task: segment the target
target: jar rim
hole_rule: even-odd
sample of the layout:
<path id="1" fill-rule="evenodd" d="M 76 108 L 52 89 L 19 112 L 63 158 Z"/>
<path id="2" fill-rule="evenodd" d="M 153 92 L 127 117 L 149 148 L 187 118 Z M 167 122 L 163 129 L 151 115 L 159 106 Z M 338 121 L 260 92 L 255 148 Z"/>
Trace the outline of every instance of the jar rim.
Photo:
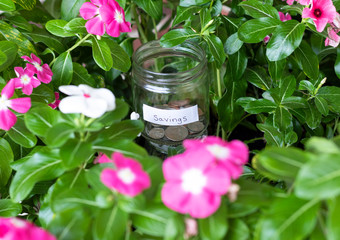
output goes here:
<path id="1" fill-rule="evenodd" d="M 192 41 L 188 40 L 176 46 L 172 47 L 162 47 L 159 40 L 154 40 L 140 46 L 133 54 L 132 58 L 133 70 L 133 74 L 139 74 L 136 72 L 142 72 L 144 80 L 156 84 L 169 84 L 173 83 L 178 84 L 178 79 L 180 78 L 182 83 L 190 80 L 205 71 L 207 62 L 206 56 L 204 51 L 202 47 Z M 172 54 L 187 53 L 196 54 L 198 64 L 192 68 L 184 71 L 173 73 L 165 73 L 157 72 L 147 69 L 143 67 L 144 60 L 149 60 L 153 58 L 147 58 L 153 55 L 152 53 L 157 50 L 159 50 L 163 53 L 168 53 L 170 57 Z M 193 59 L 195 58 L 192 56 L 186 56 Z M 157 81 L 153 80 L 157 78 Z"/>

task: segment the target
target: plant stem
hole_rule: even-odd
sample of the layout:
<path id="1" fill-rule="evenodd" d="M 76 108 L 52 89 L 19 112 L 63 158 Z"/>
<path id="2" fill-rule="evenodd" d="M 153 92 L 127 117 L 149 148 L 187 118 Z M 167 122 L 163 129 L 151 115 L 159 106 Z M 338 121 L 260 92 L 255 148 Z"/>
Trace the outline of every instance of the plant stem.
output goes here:
<path id="1" fill-rule="evenodd" d="M 158 40 L 158 35 L 156 22 L 154 18 L 152 18 L 152 20 L 154 28 L 155 40 Z"/>
<path id="2" fill-rule="evenodd" d="M 217 90 L 219 99 L 223 98 L 222 97 L 222 89 L 221 82 L 220 69 L 216 69 L 217 85 Z"/>
<path id="3" fill-rule="evenodd" d="M 145 34 L 139 21 L 139 18 L 137 13 L 136 6 L 135 4 L 132 4 L 131 7 L 132 12 L 135 18 L 135 21 L 137 26 L 138 32 L 140 36 L 142 43 L 144 43 L 148 42 L 148 40 Z"/>
<path id="4" fill-rule="evenodd" d="M 65 51 L 69 53 L 70 52 L 76 48 L 81 44 L 87 39 L 91 36 L 92 36 L 92 34 L 88 34 L 83 38 L 81 39 L 77 42 L 70 48 L 67 50 Z M 53 65 L 57 58 L 54 58 L 49 65 L 50 68 Z"/>

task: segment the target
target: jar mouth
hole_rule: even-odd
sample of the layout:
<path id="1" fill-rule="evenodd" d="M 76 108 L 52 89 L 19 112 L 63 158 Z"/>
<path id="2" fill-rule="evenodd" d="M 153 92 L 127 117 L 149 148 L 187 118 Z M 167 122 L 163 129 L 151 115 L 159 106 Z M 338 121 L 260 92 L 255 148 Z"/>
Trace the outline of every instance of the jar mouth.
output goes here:
<path id="1" fill-rule="evenodd" d="M 176 84 L 190 81 L 200 75 L 204 71 L 206 70 L 206 63 L 207 61 L 204 50 L 198 45 L 190 41 L 186 41 L 181 44 L 171 48 L 162 47 L 158 39 L 147 43 L 138 48 L 132 57 L 133 65 L 133 73 L 136 77 L 135 79 L 141 79 L 154 84 Z"/>

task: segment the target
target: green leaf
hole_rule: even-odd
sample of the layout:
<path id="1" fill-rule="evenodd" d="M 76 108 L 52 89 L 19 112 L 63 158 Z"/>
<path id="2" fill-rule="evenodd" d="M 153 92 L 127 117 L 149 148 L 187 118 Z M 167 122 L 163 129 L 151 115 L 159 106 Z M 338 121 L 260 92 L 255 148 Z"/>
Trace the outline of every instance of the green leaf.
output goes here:
<path id="1" fill-rule="evenodd" d="M 162 0 L 134 0 L 135 3 L 141 8 L 149 15 L 153 18 L 157 20 L 160 20 L 161 16 L 162 18 L 163 8 L 163 4 Z"/>
<path id="2" fill-rule="evenodd" d="M 245 240 L 249 239 L 250 231 L 246 223 L 240 219 L 234 219 L 229 222 L 229 228 L 228 233 L 226 239 L 231 240 Z"/>
<path id="3" fill-rule="evenodd" d="M 237 52 L 243 45 L 243 41 L 240 40 L 238 36 L 237 32 L 229 36 L 224 45 L 224 50 L 226 54 L 231 55 Z"/>
<path id="4" fill-rule="evenodd" d="M 185 229 L 185 225 L 181 216 L 177 215 L 175 215 L 175 216 L 167 220 L 166 228 L 164 234 L 164 240 L 173 240 L 180 239 L 181 236 L 183 236 Z"/>
<path id="5" fill-rule="evenodd" d="M 258 18 L 267 17 L 271 18 L 280 19 L 279 16 L 278 11 L 273 7 L 268 4 L 264 4 L 263 2 L 255 0 L 250 0 L 248 1 L 244 1 L 239 4 L 245 11 L 246 9 L 247 14 L 253 17 L 254 18 Z"/>
<path id="6" fill-rule="evenodd" d="M 231 55 L 230 54 L 228 60 L 228 64 L 227 71 L 231 73 L 230 74 L 231 78 L 235 81 L 237 81 L 242 78 L 247 66 L 248 60 L 246 53 L 245 48 L 241 48 L 240 50 L 235 53 Z"/>
<path id="7" fill-rule="evenodd" d="M 93 37 L 92 40 L 92 52 L 93 58 L 98 66 L 103 69 L 103 70 L 108 71 L 112 68 L 113 62 L 113 60 L 110 53 L 110 49 L 108 45 L 105 41 L 99 40 L 95 37 Z"/>
<path id="8" fill-rule="evenodd" d="M 259 100 L 252 101 L 245 107 L 245 111 L 252 114 L 256 114 L 264 112 L 271 112 L 275 110 L 276 110 L 277 106 L 276 104 L 269 100 L 265 99 L 257 99 Z"/>
<path id="9" fill-rule="evenodd" d="M 264 133 L 265 140 L 267 141 L 267 144 L 280 147 L 283 147 L 284 143 L 284 137 L 282 133 L 280 132 L 274 127 L 270 125 L 264 124 L 256 124 L 257 128 Z"/>
<path id="10" fill-rule="evenodd" d="M 0 20 L 0 32 L 6 40 L 7 40 L 16 44 L 17 44 L 18 48 L 18 54 L 21 56 L 30 56 L 31 52 L 37 55 L 36 51 L 32 43 L 26 38 L 16 29 L 5 22 Z"/>
<path id="11" fill-rule="evenodd" d="M 1 138 L 0 141 L 0 186 L 5 186 L 7 183 L 10 177 L 12 172 L 12 168 L 10 167 L 10 163 L 13 162 L 14 158 L 14 156 L 11 147 L 7 141 L 5 139 Z M 2 208 L 0 206 L 0 217 L 1 215 L 1 210 Z"/>
<path id="12" fill-rule="evenodd" d="M 75 62 L 73 62 L 73 69 L 72 84 L 77 85 L 81 84 L 85 84 L 90 86 L 92 87 L 96 87 L 97 85 L 97 84 L 94 78 L 88 73 L 87 69 L 80 64 Z"/>
<path id="13" fill-rule="evenodd" d="M 19 28 L 23 29 L 30 32 L 33 30 L 33 25 L 28 22 L 25 18 L 19 15 L 17 16 L 13 16 L 8 18 L 8 19 L 11 23 Z"/>
<path id="14" fill-rule="evenodd" d="M 73 68 L 72 61 L 71 57 L 70 52 L 65 52 L 58 56 L 58 57 L 53 65 L 52 70 L 53 72 L 52 83 L 55 88 L 57 88 L 62 85 L 68 85 L 72 82 Z"/>
<path id="15" fill-rule="evenodd" d="M 329 109 L 327 101 L 323 98 L 319 96 L 316 96 L 315 99 L 315 104 L 318 110 L 322 115 L 327 116 L 329 112 Z"/>
<path id="16" fill-rule="evenodd" d="M 61 37 L 67 37 L 74 36 L 74 34 L 73 33 L 69 33 L 65 28 L 65 27 L 68 23 L 67 21 L 60 19 L 55 19 L 47 22 L 45 26 L 48 31 L 52 34 Z"/>
<path id="17" fill-rule="evenodd" d="M 211 15 L 210 11 L 206 8 L 204 8 L 199 12 L 201 27 L 201 32 L 205 27 L 206 29 L 206 27 L 211 20 Z M 202 32 L 203 34 L 205 33 L 203 32 Z"/>
<path id="18" fill-rule="evenodd" d="M 60 157 L 63 162 L 64 167 L 67 169 L 72 169 L 79 166 L 86 161 L 90 159 L 90 158 L 93 154 L 92 149 L 92 144 L 88 142 L 79 141 L 78 139 L 69 139 L 60 149 Z"/>
<path id="19" fill-rule="evenodd" d="M 16 10 L 16 8 L 14 2 L 11 0 L 1 0 L 0 3 L 0 11 L 12 11 Z"/>
<path id="20" fill-rule="evenodd" d="M 336 154 L 340 153 L 340 149 L 338 145 L 333 141 L 325 138 L 319 137 L 314 137 L 316 136 L 309 138 L 305 145 L 305 149 L 310 152 L 318 154 Z"/>
<path id="21" fill-rule="evenodd" d="M 14 0 L 12 1 L 18 4 L 22 7 L 27 10 L 33 10 L 33 8 L 34 8 L 36 4 L 36 0 Z"/>
<path id="22" fill-rule="evenodd" d="M 265 215 L 258 226 L 259 235 L 257 239 L 273 239 L 277 240 L 296 239 L 305 239 L 307 235 L 311 233 L 316 223 L 319 206 L 318 200 L 313 200 L 308 202 L 297 198 L 293 196 L 288 197 L 290 198 L 285 198 L 279 199 L 270 205 L 270 209 Z"/>
<path id="23" fill-rule="evenodd" d="M 117 239 L 121 239 L 125 231 L 128 220 L 128 214 L 116 206 L 111 209 L 107 210 L 107 209 L 99 211 L 95 218 L 95 219 L 93 227 L 93 238 L 96 240 L 111 240 L 113 236 Z"/>
<path id="24" fill-rule="evenodd" d="M 113 111 L 107 112 L 101 117 L 95 120 L 107 126 L 111 125 L 113 122 L 117 122 L 124 118 L 128 113 L 129 109 L 129 105 L 125 102 L 123 100 L 117 99 L 116 100 L 116 107 Z"/>
<path id="25" fill-rule="evenodd" d="M 30 131 L 36 135 L 41 137 L 45 137 L 50 128 L 59 120 L 60 116 L 60 112 L 52 109 L 51 107 L 44 105 L 39 105 L 35 107 L 30 109 L 25 115 L 25 123 L 27 127 Z"/>
<path id="26" fill-rule="evenodd" d="M 315 87 L 310 81 L 306 80 L 302 80 L 299 84 L 299 86 L 298 90 L 308 90 L 309 93 L 313 94 L 315 91 Z"/>
<path id="27" fill-rule="evenodd" d="M 326 228 L 327 234 L 327 239 L 332 240 L 336 240 L 339 238 L 340 234 L 339 222 L 340 210 L 340 198 L 339 196 L 334 199 L 328 200 L 328 209 L 327 230 Z"/>
<path id="28" fill-rule="evenodd" d="M 55 101 L 55 95 L 53 89 L 47 85 L 43 84 L 41 84 L 41 85 L 34 89 L 34 90 L 30 96 L 31 97 L 31 101 L 33 104 L 33 105 L 37 103 L 43 103 L 46 107 L 46 104 Z"/>
<path id="29" fill-rule="evenodd" d="M 213 17 L 215 17 L 220 15 L 222 11 L 222 7 L 223 7 L 221 0 L 216 0 L 213 4 L 211 11 L 212 18 Z"/>
<path id="30" fill-rule="evenodd" d="M 278 81 L 281 80 L 283 72 L 286 66 L 286 59 L 281 59 L 283 60 L 275 61 L 269 61 L 268 63 L 268 67 L 269 73 L 272 78 L 274 81 Z"/>
<path id="31" fill-rule="evenodd" d="M 281 102 L 281 105 L 291 110 L 291 109 L 306 108 L 308 107 L 306 99 L 305 99 L 301 97 L 297 97 L 294 96 L 286 98 Z"/>
<path id="32" fill-rule="evenodd" d="M 111 141 L 117 140 L 124 139 L 132 140 L 136 138 L 138 134 L 142 132 L 144 128 L 144 125 L 142 121 L 136 120 L 124 120 L 124 121 L 112 124 L 111 126 L 101 133 L 100 132 L 99 138 L 102 138 Z"/>
<path id="33" fill-rule="evenodd" d="M 177 13 L 175 18 L 173 22 L 173 26 L 174 26 L 180 23 L 189 19 L 193 16 L 193 14 L 199 11 L 200 9 L 200 8 L 195 6 L 185 7 L 178 6 L 176 11 Z"/>
<path id="34" fill-rule="evenodd" d="M 66 143 L 66 141 L 74 136 L 74 130 L 75 132 L 74 126 L 72 126 L 67 123 L 62 122 L 52 126 L 46 133 L 46 142 L 49 146 L 54 147 L 59 147 Z"/>
<path id="35" fill-rule="evenodd" d="M 6 69 L 15 61 L 17 54 L 18 50 L 18 46 L 14 43 L 10 41 L 0 41 L 0 51 L 6 55 L 6 62 L 0 64 L 0 72 Z"/>
<path id="36" fill-rule="evenodd" d="M 266 55 L 270 61 L 277 61 L 285 58 L 289 56 L 301 43 L 305 28 L 305 25 L 295 20 L 288 20 L 290 21 L 283 22 L 279 25 L 278 25 L 271 38 L 267 46 Z"/>
<path id="37" fill-rule="evenodd" d="M 340 50 L 338 47 L 337 49 L 337 56 L 334 67 L 335 72 L 338 78 L 340 78 Z"/>
<path id="38" fill-rule="evenodd" d="M 0 65 L 3 65 L 5 62 L 6 64 L 7 58 L 6 54 L 1 51 L 0 52 Z"/>
<path id="39" fill-rule="evenodd" d="M 297 59 L 301 62 L 302 68 L 304 72 L 309 78 L 313 79 L 317 79 L 319 75 L 319 63 L 317 55 L 315 54 L 310 46 L 306 41 L 302 41 L 300 45 L 301 46 L 298 46 L 294 52 L 295 55 Z"/>
<path id="40" fill-rule="evenodd" d="M 86 0 L 62 0 L 61 9 L 61 18 L 67 21 L 69 21 L 76 17 L 79 13 L 79 10 L 82 5 Z"/>
<path id="41" fill-rule="evenodd" d="M 268 90 L 271 88 L 272 82 L 266 71 L 263 67 L 259 66 L 256 66 L 252 68 L 247 68 L 245 72 L 245 77 L 247 80 L 248 81 L 255 86 L 263 90 Z"/>
<path id="42" fill-rule="evenodd" d="M 218 210 L 217 212 L 207 218 L 199 220 L 199 227 L 201 238 L 201 239 L 206 240 L 214 239 L 215 240 L 223 239 L 227 232 L 228 228 L 227 215 L 227 211 L 226 207 L 222 205 Z"/>
<path id="43" fill-rule="evenodd" d="M 281 80 L 279 84 L 279 101 L 282 102 L 283 100 L 284 99 L 292 96 L 292 95 L 296 89 L 296 80 L 294 76 L 293 75 L 289 75 Z"/>
<path id="44" fill-rule="evenodd" d="M 10 199 L 0 199 L 0 216 L 3 217 L 15 217 L 22 212 L 22 207 L 20 203 L 16 203 L 14 202 Z"/>
<path id="45" fill-rule="evenodd" d="M 112 58 L 113 59 L 113 63 L 112 67 L 118 70 L 123 72 L 127 72 L 130 69 L 131 65 L 130 57 L 129 56 L 122 47 L 115 42 L 111 40 L 105 40 L 110 49 Z"/>
<path id="46" fill-rule="evenodd" d="M 224 48 L 222 42 L 217 36 L 213 35 L 210 35 L 204 38 L 204 40 L 208 43 L 209 49 L 213 56 L 214 56 L 214 60 L 216 61 L 217 67 L 221 66 L 224 62 L 226 58 L 226 56 L 224 52 Z"/>
<path id="47" fill-rule="evenodd" d="M 103 152 L 109 156 L 114 152 L 119 152 L 127 156 L 137 159 L 143 156 L 146 156 L 147 154 L 146 150 L 133 142 L 130 140 L 126 139 L 122 139 L 122 140 L 111 141 L 103 140 L 97 140 L 99 141 L 93 143 L 93 149 L 98 152 Z"/>
<path id="48" fill-rule="evenodd" d="M 26 35 L 30 37 L 31 37 L 35 44 L 36 43 L 43 43 L 51 49 L 57 52 L 57 53 L 61 53 L 65 51 L 64 45 L 60 42 L 60 39 L 56 38 L 52 35 L 51 35 L 43 29 L 40 29 L 36 27 L 34 27 L 34 30 L 25 34 Z"/>
<path id="49" fill-rule="evenodd" d="M 184 7 L 197 6 L 203 5 L 211 1 L 209 0 L 180 0 L 180 6 Z"/>
<path id="50" fill-rule="evenodd" d="M 312 129 L 315 129 L 320 125 L 322 116 L 321 114 L 316 107 L 315 104 L 308 102 L 307 104 L 307 108 L 305 109 L 304 110 L 306 118 L 306 122 L 308 126 Z"/>
<path id="51" fill-rule="evenodd" d="M 268 35 L 272 33 L 281 22 L 280 20 L 272 18 L 266 17 L 263 18 L 253 19 L 246 22 L 242 25 L 241 26 L 238 31 L 238 36 L 241 41 L 248 43 L 257 43 L 263 41 L 264 38 Z"/>
<path id="52" fill-rule="evenodd" d="M 43 2 L 43 5 L 44 7 L 53 18 L 58 19 L 60 18 L 61 4 L 62 0 L 47 0 Z"/>
<path id="53" fill-rule="evenodd" d="M 340 190 L 339 186 L 340 182 L 340 161 L 339 154 L 323 154 L 322 157 L 317 156 L 311 161 L 303 166 L 297 177 L 295 184 L 295 192 L 298 197 L 305 199 L 311 199 L 320 198 L 325 199 L 334 197 L 340 194 Z"/>
<path id="54" fill-rule="evenodd" d="M 199 35 L 190 29 L 174 29 L 163 35 L 161 39 L 160 40 L 160 44 L 164 47 L 173 47 L 180 44 L 186 40 L 187 39 Z"/>
<path id="55" fill-rule="evenodd" d="M 285 134 L 285 138 L 284 140 L 286 144 L 286 146 L 289 146 L 297 142 L 298 141 L 298 137 L 296 133 L 293 131 L 291 131 Z"/>
<path id="56" fill-rule="evenodd" d="M 317 96 L 319 96 L 325 99 L 329 105 L 329 109 L 334 112 L 340 112 L 340 89 L 339 87 L 331 86 L 324 86 L 326 87 L 321 87 L 319 91 L 318 92 Z"/>
<path id="57" fill-rule="evenodd" d="M 280 106 L 280 107 L 277 108 L 274 114 L 274 126 L 279 128 L 281 131 L 285 131 L 292 123 L 292 116 L 289 112 L 289 111 L 285 109 L 286 108 Z"/>
<path id="58" fill-rule="evenodd" d="M 37 142 L 37 140 L 36 136 L 29 131 L 26 127 L 24 121 L 21 117 L 18 117 L 17 120 L 16 124 L 7 132 L 10 138 L 15 142 L 23 147 L 27 148 L 31 148 L 35 146 Z"/>
<path id="59" fill-rule="evenodd" d="M 163 205 L 158 204 L 154 204 L 151 206 L 146 207 L 142 210 L 135 210 L 131 216 L 131 217 L 133 224 L 137 229 L 137 230 L 149 235 L 153 236 L 162 237 L 164 234 L 166 227 L 167 219 L 168 219 L 174 215 L 174 213 Z"/>
<path id="60" fill-rule="evenodd" d="M 87 34 L 87 31 L 85 27 L 86 20 L 82 18 L 75 18 L 70 21 L 64 26 L 64 30 L 68 32 L 68 33 L 72 33 L 73 35 L 78 34 Z"/>
<path id="61" fill-rule="evenodd" d="M 33 188 L 36 183 L 40 181 L 45 181 L 53 179 L 61 175 L 65 171 L 62 167 L 62 162 L 59 158 L 59 150 L 57 149 L 51 150 L 46 147 L 40 150 L 32 155 L 17 171 L 11 183 L 10 190 L 10 194 L 13 200 L 17 202 L 22 200 L 26 198 Z"/>
<path id="62" fill-rule="evenodd" d="M 300 170 L 306 163 L 310 161 L 311 157 L 305 152 L 299 149 L 291 147 L 290 148 L 268 147 L 263 151 L 257 156 L 256 166 L 259 167 L 260 172 L 266 176 L 267 176 L 274 180 L 284 180 L 292 182 L 294 181 L 297 175 Z"/>

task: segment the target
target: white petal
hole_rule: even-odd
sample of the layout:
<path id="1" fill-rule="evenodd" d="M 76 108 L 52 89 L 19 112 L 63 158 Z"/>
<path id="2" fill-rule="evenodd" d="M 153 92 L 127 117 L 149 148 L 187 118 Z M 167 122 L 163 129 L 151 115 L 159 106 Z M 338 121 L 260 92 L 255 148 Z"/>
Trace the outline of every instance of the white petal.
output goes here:
<path id="1" fill-rule="evenodd" d="M 63 113 L 83 113 L 86 107 L 86 105 L 85 98 L 80 96 L 69 96 L 71 97 L 66 97 L 61 100 L 59 106 L 60 111 Z"/>
<path id="2" fill-rule="evenodd" d="M 86 116 L 89 117 L 93 118 L 97 118 L 103 115 L 107 110 L 107 105 L 106 101 L 102 99 L 98 99 L 91 97 L 86 99 L 86 106 L 82 113 Z"/>
<path id="3" fill-rule="evenodd" d="M 81 95 L 81 97 L 84 93 L 78 86 L 70 85 L 61 85 L 63 86 L 59 86 L 59 90 L 64 93 L 68 95 Z"/>
<path id="4" fill-rule="evenodd" d="M 90 97 L 99 98 L 105 100 L 107 103 L 107 111 L 109 111 L 114 110 L 116 106 L 115 103 L 115 97 L 113 93 L 109 90 L 104 88 L 99 88 L 101 89 L 93 89 L 93 90 L 90 95 L 92 96 Z"/>
<path id="5" fill-rule="evenodd" d="M 93 88 L 89 86 L 84 84 L 80 84 L 78 87 L 80 88 L 78 89 L 81 89 L 83 93 L 88 93 L 86 94 L 92 95 L 93 91 L 97 89 L 95 88 Z"/>

